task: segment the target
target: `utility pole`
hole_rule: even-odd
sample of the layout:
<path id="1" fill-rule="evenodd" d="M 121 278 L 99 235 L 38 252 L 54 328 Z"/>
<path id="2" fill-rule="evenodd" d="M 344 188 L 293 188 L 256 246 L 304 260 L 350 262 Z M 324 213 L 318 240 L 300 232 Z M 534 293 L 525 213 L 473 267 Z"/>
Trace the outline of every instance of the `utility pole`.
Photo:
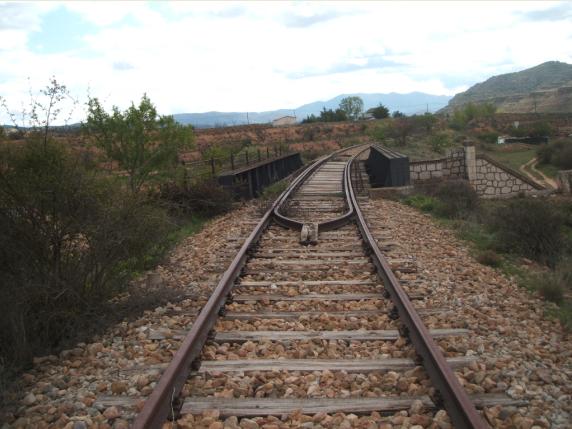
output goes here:
<path id="1" fill-rule="evenodd" d="M 248 112 L 246 112 L 247 120 L 247 124 L 249 124 L 249 116 Z"/>

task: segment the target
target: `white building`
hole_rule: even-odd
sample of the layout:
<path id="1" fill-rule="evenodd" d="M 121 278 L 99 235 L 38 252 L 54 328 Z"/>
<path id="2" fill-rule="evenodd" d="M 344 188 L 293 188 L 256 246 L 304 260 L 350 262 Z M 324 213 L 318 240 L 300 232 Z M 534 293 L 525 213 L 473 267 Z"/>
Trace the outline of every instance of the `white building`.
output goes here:
<path id="1" fill-rule="evenodd" d="M 272 121 L 272 125 L 275 126 L 285 126 L 292 125 L 296 124 L 296 117 L 294 116 L 285 116 L 276 119 Z"/>

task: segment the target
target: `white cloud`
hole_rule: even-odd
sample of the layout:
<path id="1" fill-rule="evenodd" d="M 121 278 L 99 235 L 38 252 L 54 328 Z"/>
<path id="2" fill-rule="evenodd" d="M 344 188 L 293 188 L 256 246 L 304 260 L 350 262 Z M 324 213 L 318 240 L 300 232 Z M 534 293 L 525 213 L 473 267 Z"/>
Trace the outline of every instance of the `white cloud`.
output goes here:
<path id="1" fill-rule="evenodd" d="M 387 2 L 279 3 L 174 2 L 170 3 L 108 2 L 95 3 L 71 2 L 62 5 L 97 26 L 97 33 L 83 36 L 85 47 L 81 51 L 41 55 L 31 52 L 26 45 L 27 35 L 41 24 L 41 16 L 48 10 L 40 3 L 31 4 L 16 28 L 0 30 L 0 95 L 17 100 L 25 98 L 28 76 L 35 86 L 43 86 L 53 74 L 84 99 L 88 85 L 92 94 L 123 108 L 146 92 L 163 113 L 192 112 L 213 110 L 252 111 L 291 107 L 349 92 L 403 92 L 420 91 L 438 94 L 451 94 L 489 76 L 532 66 L 548 60 L 572 61 L 572 27 L 570 20 L 549 21 L 527 18 L 527 14 L 552 8 L 559 3 L 510 2 L 416 3 Z"/>

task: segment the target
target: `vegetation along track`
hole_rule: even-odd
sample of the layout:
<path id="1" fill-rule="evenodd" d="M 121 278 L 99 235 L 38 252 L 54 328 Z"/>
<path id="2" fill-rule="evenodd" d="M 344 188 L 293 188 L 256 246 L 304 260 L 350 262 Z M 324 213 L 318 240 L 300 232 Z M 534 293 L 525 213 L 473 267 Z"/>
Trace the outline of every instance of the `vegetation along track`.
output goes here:
<path id="1" fill-rule="evenodd" d="M 504 394 L 489 394 L 469 397 L 457 380 L 453 369 L 474 364 L 474 356 L 444 356 L 437 342 L 452 336 L 469 334 L 467 329 L 437 326 L 444 319 L 432 317 L 427 327 L 422 318 L 447 313 L 446 309 L 424 308 L 424 293 L 416 293 L 414 284 L 407 283 L 405 274 L 416 268 L 413 260 L 384 258 L 395 244 L 388 237 L 380 244 L 371 233 L 384 228 L 373 221 L 369 226 L 363 212 L 367 209 L 367 197 L 360 195 L 364 184 L 362 161 L 368 147 L 361 146 L 340 151 L 320 159 L 305 169 L 262 217 L 242 246 L 189 331 L 175 333 L 175 338 L 183 341 L 133 424 L 137 428 L 159 428 L 173 415 L 183 422 L 186 416 L 213 412 L 216 417 L 286 416 L 295 413 L 312 416 L 310 422 L 318 423 L 336 413 L 394 413 L 405 409 L 423 425 L 440 407 L 445 409 L 454 426 L 460 428 L 487 427 L 476 408 L 497 405 L 517 405 Z M 158 340 L 165 339 L 158 330 L 151 334 Z M 394 272 L 403 278 L 401 286 Z"/>

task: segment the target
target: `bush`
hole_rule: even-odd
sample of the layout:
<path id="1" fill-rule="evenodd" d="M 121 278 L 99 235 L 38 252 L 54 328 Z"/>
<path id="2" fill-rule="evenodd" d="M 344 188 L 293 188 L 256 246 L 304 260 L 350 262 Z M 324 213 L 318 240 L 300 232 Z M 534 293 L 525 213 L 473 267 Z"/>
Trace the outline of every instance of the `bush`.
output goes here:
<path id="1" fill-rule="evenodd" d="M 494 144 L 496 144 L 498 139 L 498 134 L 495 132 L 482 132 L 477 135 L 478 139 L 485 143 Z"/>
<path id="2" fill-rule="evenodd" d="M 526 127 L 528 135 L 532 137 L 544 137 L 552 135 L 554 131 L 549 123 L 544 121 L 539 121 L 541 122 L 536 122 Z"/>
<path id="3" fill-rule="evenodd" d="M 537 155 L 541 164 L 551 164 L 565 170 L 572 169 L 572 142 L 565 140 L 558 140 L 542 146 L 537 151 Z"/>
<path id="4" fill-rule="evenodd" d="M 429 140 L 430 145 L 433 151 L 441 154 L 444 153 L 447 148 L 451 146 L 451 141 L 449 136 L 445 133 L 438 133 L 431 136 Z"/>
<path id="5" fill-rule="evenodd" d="M 572 143 L 570 143 L 562 148 L 562 149 L 553 159 L 553 164 L 563 170 L 567 170 L 572 169 Z"/>
<path id="6" fill-rule="evenodd" d="M 478 255 L 476 259 L 480 264 L 485 265 L 492 267 L 498 267 L 501 265 L 502 261 L 501 257 L 497 253 L 492 250 L 485 250 Z"/>
<path id="7" fill-rule="evenodd" d="M 159 199 L 162 205 L 164 205 L 172 215 L 179 216 L 195 216 L 210 217 L 225 213 L 231 209 L 233 200 L 232 195 L 212 179 L 208 179 L 192 183 L 186 183 L 180 184 L 172 182 L 161 185 L 159 193 Z"/>
<path id="8" fill-rule="evenodd" d="M 477 209 L 479 202 L 478 195 L 468 182 L 461 180 L 443 182 L 438 186 L 435 195 L 441 203 L 437 208 L 436 213 L 441 216 L 449 218 L 466 218 Z"/>
<path id="9" fill-rule="evenodd" d="M 563 236 L 562 232 L 563 220 L 562 216 L 549 205 L 541 200 L 523 198 L 510 201 L 496 209 L 492 225 L 496 231 L 497 245 L 506 252 L 520 255 L 552 266 L 557 262 L 563 243 Z"/>
<path id="10" fill-rule="evenodd" d="M 378 142 L 384 142 L 388 136 L 387 127 L 387 122 L 385 122 L 380 124 L 376 124 L 373 128 L 369 130 L 368 135 L 369 137 Z"/>
<path id="11" fill-rule="evenodd" d="M 417 194 L 419 195 L 414 195 L 407 198 L 404 201 L 406 204 L 425 212 L 433 212 L 438 204 L 437 200 L 431 196 L 423 195 Z"/>
<path id="12" fill-rule="evenodd" d="M 562 302 L 564 298 L 564 293 L 565 289 L 562 277 L 559 276 L 558 273 L 547 273 L 542 275 L 536 276 L 534 280 L 534 286 L 545 299 L 558 304 Z"/>
<path id="13" fill-rule="evenodd" d="M 124 289 L 134 270 L 142 268 L 150 252 L 157 252 L 168 230 L 165 212 L 148 205 L 142 200 L 115 187 L 111 183 L 86 170 L 61 147 L 50 142 L 46 145 L 29 143 L 12 151 L 0 153 L 0 274 L 3 283 L 0 289 L 0 355 L 9 364 L 23 365 L 34 355 L 45 354 L 58 347 L 84 327 L 100 317 L 99 313 L 109 299 Z"/>

